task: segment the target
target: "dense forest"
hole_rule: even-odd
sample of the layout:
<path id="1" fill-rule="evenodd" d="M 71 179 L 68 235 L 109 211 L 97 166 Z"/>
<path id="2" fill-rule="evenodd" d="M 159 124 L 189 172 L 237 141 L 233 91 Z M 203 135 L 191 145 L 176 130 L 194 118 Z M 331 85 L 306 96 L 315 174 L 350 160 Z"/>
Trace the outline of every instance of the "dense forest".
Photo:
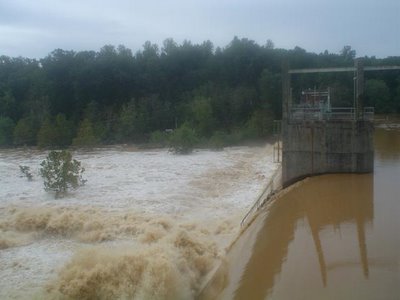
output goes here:
<path id="1" fill-rule="evenodd" d="M 14 146 L 35 145 L 48 148 L 119 143 L 139 143 L 148 142 L 161 143 L 168 129 L 186 128 L 201 141 L 224 139 L 230 143 L 266 137 L 270 134 L 272 120 L 281 118 L 281 66 L 283 60 L 288 60 L 292 68 L 353 66 L 356 53 L 350 46 L 346 46 L 338 53 L 311 53 L 299 47 L 289 50 L 275 48 L 269 39 L 265 45 L 260 45 L 249 39 L 235 37 L 225 48 L 215 48 L 209 40 L 197 45 L 187 41 L 179 45 L 172 39 L 164 40 L 162 47 L 147 41 L 141 50 L 134 54 L 127 47 L 106 45 L 98 51 L 68 51 L 57 49 L 42 59 L 0 56 L 0 146 Z M 376 113 L 400 113 L 400 71 L 366 72 L 366 105 L 375 106 Z M 293 80 L 294 97 L 301 89 L 331 87 L 333 107 L 351 105 L 353 100 L 353 74 L 335 73 L 331 74 L 297 75 Z M 400 56 L 381 59 L 373 57 L 364 57 L 364 65 L 400 65 Z"/>

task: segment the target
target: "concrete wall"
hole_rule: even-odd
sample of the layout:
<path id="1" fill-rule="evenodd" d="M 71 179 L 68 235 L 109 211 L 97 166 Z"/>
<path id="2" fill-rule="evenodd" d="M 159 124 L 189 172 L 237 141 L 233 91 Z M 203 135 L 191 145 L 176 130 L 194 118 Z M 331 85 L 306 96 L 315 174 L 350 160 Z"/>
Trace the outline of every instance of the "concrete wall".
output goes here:
<path id="1" fill-rule="evenodd" d="M 329 173 L 365 173 L 373 171 L 373 126 L 372 122 L 363 120 L 355 121 L 348 120 L 342 121 L 290 121 L 284 120 L 282 126 L 282 140 L 283 144 L 282 163 L 282 178 L 283 186 L 287 186 L 296 181 L 308 176 Z"/>

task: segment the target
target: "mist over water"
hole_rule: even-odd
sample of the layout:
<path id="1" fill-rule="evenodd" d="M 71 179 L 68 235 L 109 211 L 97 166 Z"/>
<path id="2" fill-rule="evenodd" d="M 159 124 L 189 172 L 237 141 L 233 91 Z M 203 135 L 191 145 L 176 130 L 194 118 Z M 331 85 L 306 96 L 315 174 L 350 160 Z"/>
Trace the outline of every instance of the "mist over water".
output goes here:
<path id="1" fill-rule="evenodd" d="M 138 151 L 125 147 L 97 149 L 89 152 L 81 151 L 73 153 L 74 158 L 79 159 L 86 170 L 84 176 L 88 181 L 86 185 L 62 199 L 57 199 L 43 190 L 43 182 L 37 173 L 40 162 L 45 158 L 46 152 L 27 149 L 0 150 L 0 278 L 0 299 L 58 298 L 101 299 L 129 298 L 148 299 L 189 299 L 195 296 L 204 278 L 238 232 L 240 220 L 277 166 L 272 161 L 272 147 L 236 147 L 217 152 L 203 150 L 187 156 L 173 155 L 164 150 Z M 34 180 L 30 181 L 20 176 L 19 165 L 28 165 L 34 173 Z"/>

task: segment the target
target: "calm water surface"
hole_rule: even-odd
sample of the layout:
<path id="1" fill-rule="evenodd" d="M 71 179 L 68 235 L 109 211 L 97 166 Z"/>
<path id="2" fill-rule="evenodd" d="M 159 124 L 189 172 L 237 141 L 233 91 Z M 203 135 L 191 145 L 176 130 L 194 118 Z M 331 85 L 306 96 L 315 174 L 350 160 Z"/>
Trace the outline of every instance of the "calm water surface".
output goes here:
<path id="1" fill-rule="evenodd" d="M 281 198 L 272 202 L 238 241 L 229 253 L 225 279 L 220 281 L 221 287 L 215 288 L 213 297 L 220 299 L 400 299 L 400 129 L 388 130 L 377 127 L 375 137 L 375 173 L 359 175 L 353 174 L 327 175 L 310 178 L 294 186 Z M 222 292 L 215 293 L 223 287 Z"/>

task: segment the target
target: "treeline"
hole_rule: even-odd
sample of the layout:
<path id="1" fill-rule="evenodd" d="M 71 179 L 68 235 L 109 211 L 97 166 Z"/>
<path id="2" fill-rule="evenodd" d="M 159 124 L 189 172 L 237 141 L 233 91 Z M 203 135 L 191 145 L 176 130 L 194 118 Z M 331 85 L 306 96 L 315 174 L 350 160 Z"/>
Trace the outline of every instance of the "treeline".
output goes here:
<path id="1" fill-rule="evenodd" d="M 346 45 L 340 53 L 310 53 L 298 47 L 291 50 L 276 49 L 269 39 L 265 45 L 258 45 L 253 40 L 234 38 L 225 48 L 215 48 L 209 40 L 198 45 L 187 41 L 179 45 L 171 39 L 164 40 L 162 47 L 147 41 L 141 50 L 134 54 L 131 50 L 121 45 L 117 47 L 106 45 L 98 51 L 85 51 L 77 52 L 58 49 L 42 59 L 14 58 L 0 55 L 0 146 L 37 145 L 41 147 L 55 147 L 137 142 L 162 142 L 166 129 L 175 129 L 183 126 L 189 129 L 202 141 L 223 139 L 228 143 L 265 137 L 271 132 L 272 120 L 281 118 L 281 66 L 283 59 L 288 60 L 292 68 L 352 66 L 356 52 Z M 378 113 L 400 112 L 400 73 L 396 71 L 366 73 L 366 104 L 375 106 Z M 351 105 L 353 100 L 353 74 L 341 74 L 296 75 L 293 79 L 293 96 L 306 88 L 332 88 L 333 106 Z M 400 65 L 400 57 L 385 58 L 365 57 L 365 65 Z"/>

